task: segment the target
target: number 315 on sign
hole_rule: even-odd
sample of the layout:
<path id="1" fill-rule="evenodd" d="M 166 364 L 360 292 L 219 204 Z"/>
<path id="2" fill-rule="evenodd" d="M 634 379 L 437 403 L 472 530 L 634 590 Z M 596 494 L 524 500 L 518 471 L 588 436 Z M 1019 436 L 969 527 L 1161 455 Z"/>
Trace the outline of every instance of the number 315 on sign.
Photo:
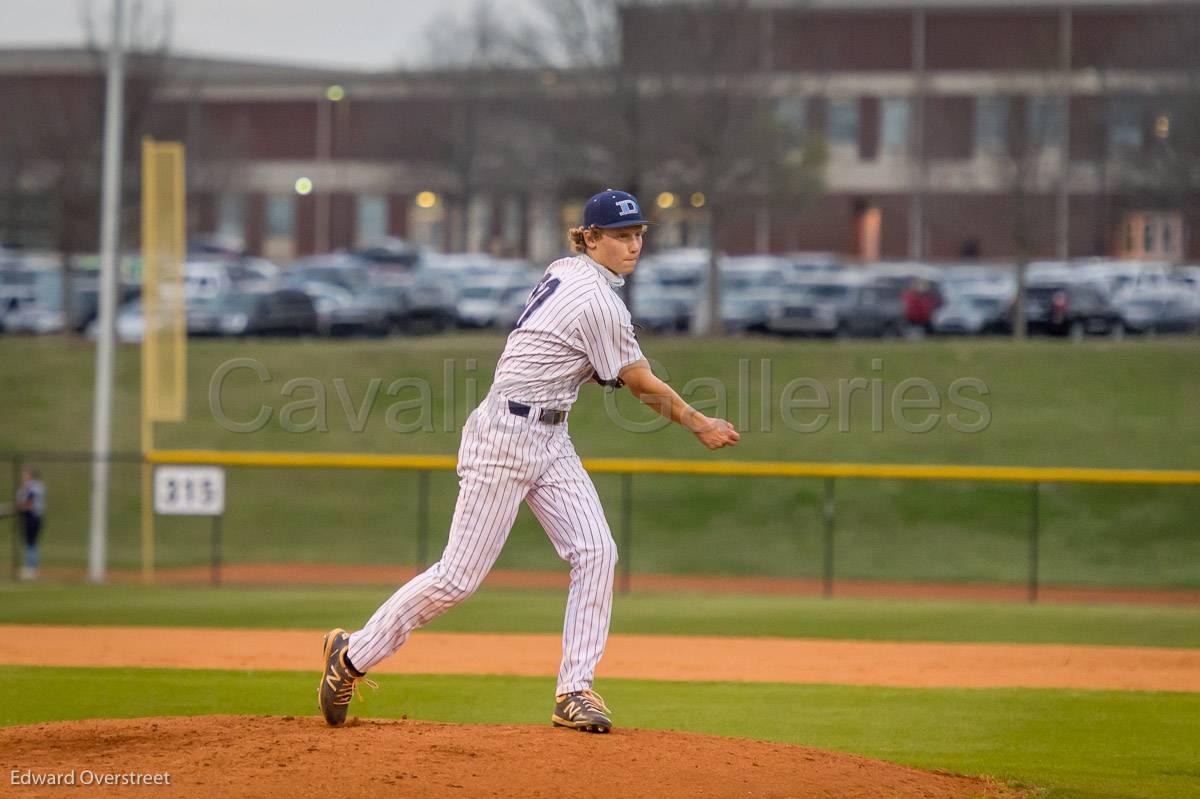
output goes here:
<path id="1" fill-rule="evenodd" d="M 223 515 L 225 502 L 225 471 L 219 467 L 168 467 L 160 466 L 155 469 L 154 490 L 155 512 L 164 515 Z"/>

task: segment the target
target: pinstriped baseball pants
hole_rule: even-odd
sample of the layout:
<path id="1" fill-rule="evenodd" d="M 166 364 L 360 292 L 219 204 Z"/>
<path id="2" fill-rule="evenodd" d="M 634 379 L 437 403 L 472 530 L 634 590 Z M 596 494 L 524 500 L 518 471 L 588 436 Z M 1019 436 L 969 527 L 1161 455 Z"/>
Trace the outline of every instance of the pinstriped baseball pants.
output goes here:
<path id="1" fill-rule="evenodd" d="M 505 398 L 490 394 L 469 418 L 463 432 L 458 455 L 459 492 L 446 548 L 440 560 L 397 590 L 350 639 L 348 657 L 357 669 L 366 671 L 398 650 L 412 632 L 470 596 L 479 587 L 497 559 L 513 525 L 521 500 L 526 501 L 546 532 L 560 557 L 570 564 L 570 581 L 563 635 L 563 654 L 556 694 L 590 688 L 607 639 L 611 613 L 613 577 L 618 554 L 598 496 L 568 437 L 566 424 L 548 425 L 535 420 L 536 410 L 526 418 L 510 413 Z"/>

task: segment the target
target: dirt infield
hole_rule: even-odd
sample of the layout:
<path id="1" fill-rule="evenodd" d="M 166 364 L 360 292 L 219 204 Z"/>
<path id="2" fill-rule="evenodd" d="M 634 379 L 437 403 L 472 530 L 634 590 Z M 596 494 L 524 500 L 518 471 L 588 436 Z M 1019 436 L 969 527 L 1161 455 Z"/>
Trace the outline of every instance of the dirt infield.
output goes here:
<path id="1" fill-rule="evenodd" d="M 399 585 L 417 574 L 414 566 L 283 563 L 241 563 L 221 566 L 220 582 L 233 585 L 279 585 L 298 584 L 321 585 Z M 711 575 L 634 574 L 630 581 L 630 590 L 652 592 L 691 592 L 821 596 L 825 587 L 821 580 L 762 576 L 750 577 Z M 842 597 L 1021 602 L 1029 601 L 1026 585 L 963 584 L 852 580 L 838 580 L 834 584 L 834 594 Z M 1045 585 L 1038 588 L 1038 600 L 1048 602 L 1141 604 L 1200 606 L 1200 589 L 1099 588 Z M 493 570 L 484 584 L 492 588 L 566 588 L 568 581 L 566 571 Z M 166 585 L 204 584 L 211 581 L 212 569 L 206 566 L 158 569 L 154 581 Z M 114 582 L 141 582 L 141 571 L 113 570 L 109 575 Z M 81 570 L 48 570 L 49 578 L 78 581 L 86 576 Z"/>
<path id="2" fill-rule="evenodd" d="M 1016 791 L 981 779 L 915 769 L 856 756 L 782 744 L 665 731 L 619 730 L 608 736 L 587 735 L 549 727 L 456 725 L 411 721 L 363 721 L 331 730 L 316 717 L 197 717 L 66 722 L 0 729 L 0 750 L 19 779 L 74 774 L 74 786 L 12 786 L 10 795 L 28 797 L 76 795 L 192 797 L 237 796 L 289 799 L 299 796 L 363 797 L 367 796 L 471 797 L 596 795 L 620 797 L 906 797 L 932 799 L 1022 796 Z M 80 789 L 81 781 L 99 777 L 128 782 L 138 779 L 169 779 L 169 785 L 115 785 Z"/>
<path id="3" fill-rule="evenodd" d="M 601 668 L 603 678 L 807 683 L 912 687 L 1020 687 L 1125 690 L 1200 691 L 1200 650 L 1101 646 L 931 643 L 716 637 L 611 635 Z M 0 625 L 0 665 L 190 668 L 241 670 L 318 670 L 321 631 Z M 546 675 L 557 673 L 562 643 L 558 635 L 524 634 L 441 633 L 421 631 L 396 656 L 381 663 L 372 673 Z M 485 666 L 479 653 L 488 653 Z"/>

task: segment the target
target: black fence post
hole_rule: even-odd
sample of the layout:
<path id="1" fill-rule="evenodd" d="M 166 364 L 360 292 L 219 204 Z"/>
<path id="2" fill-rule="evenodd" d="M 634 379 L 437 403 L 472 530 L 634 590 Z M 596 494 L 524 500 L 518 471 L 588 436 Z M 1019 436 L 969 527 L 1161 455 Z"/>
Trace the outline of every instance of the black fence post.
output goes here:
<path id="1" fill-rule="evenodd" d="M 11 579 L 16 580 L 23 561 L 23 534 L 21 513 L 16 504 L 16 496 L 21 484 L 21 474 L 23 470 L 23 458 L 21 454 L 17 454 L 11 460 L 11 488 L 12 492 L 10 498 L 12 510 L 11 537 Z"/>
<path id="2" fill-rule="evenodd" d="M 823 596 L 829 598 L 833 596 L 834 546 L 835 514 L 835 478 L 827 477 L 824 482 L 824 499 L 822 509 L 824 528 L 823 567 Z"/>
<path id="3" fill-rule="evenodd" d="M 1030 494 L 1031 508 L 1029 534 L 1029 550 L 1028 601 L 1035 604 L 1038 598 L 1039 578 L 1039 536 L 1040 532 L 1039 483 L 1034 481 L 1030 486 Z"/>
<path id="4" fill-rule="evenodd" d="M 219 587 L 221 583 L 221 566 L 222 532 L 223 515 L 218 514 L 213 516 L 212 531 L 211 581 L 213 587 Z"/>
<path id="5" fill-rule="evenodd" d="M 429 471 L 421 470 L 418 474 L 417 516 L 418 520 L 417 541 L 417 559 L 418 571 L 422 571 L 426 568 L 428 553 L 429 503 Z"/>
<path id="6" fill-rule="evenodd" d="M 632 551 L 633 542 L 632 523 L 632 473 L 622 473 L 621 478 L 622 534 L 621 553 L 619 559 L 622 565 L 621 574 L 621 594 L 628 594 L 631 590 Z"/>

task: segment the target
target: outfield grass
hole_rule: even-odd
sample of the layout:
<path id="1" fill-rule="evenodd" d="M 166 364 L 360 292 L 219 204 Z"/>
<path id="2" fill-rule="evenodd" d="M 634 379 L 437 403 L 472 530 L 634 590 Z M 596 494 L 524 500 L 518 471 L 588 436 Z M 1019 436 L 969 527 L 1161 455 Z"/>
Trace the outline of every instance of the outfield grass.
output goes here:
<path id="1" fill-rule="evenodd" d="M 860 600 L 697 594 L 637 594 L 615 598 L 612 626 L 613 633 L 673 635 L 716 635 L 878 640 L 1087 644 L 1200 648 L 1200 609 L 1117 606 L 989 604 L 981 603 Z M 391 589 L 280 589 L 9 586 L 0 588 L 0 623 L 320 629 L 361 625 L 389 594 Z M 473 598 L 432 622 L 429 629 L 442 631 L 552 633 L 561 631 L 564 591 L 483 589 Z"/>
<path id="2" fill-rule="evenodd" d="M 582 456 L 1183 468 L 1200 466 L 1199 339 L 1110 342 L 966 341 L 826 343 L 752 339 L 646 339 L 645 352 L 668 366 L 672 384 L 681 389 L 693 378 L 713 377 L 726 387 L 728 417 L 745 428 L 741 446 L 710 454 L 678 428 L 640 435 L 619 429 L 605 414 L 602 390 L 586 386 L 569 425 Z M 453 454 L 468 404 L 467 377 L 484 393 L 504 340 L 499 336 L 453 336 L 383 341 L 190 341 L 188 422 L 157 427 L 159 446 L 245 450 L 304 450 Z M 838 483 L 836 572 L 844 578 L 1019 582 L 1027 572 L 1028 487 L 1024 485 L 843 480 Z M 821 571 L 821 481 L 640 476 L 634 480 L 634 546 L 622 553 L 637 571 L 815 576 Z M 225 557 L 232 561 L 414 562 L 416 555 L 416 476 L 405 473 L 236 469 L 229 470 L 229 508 L 225 522 Z M 1049 485 L 1042 492 L 1041 574 L 1048 583 L 1200 587 L 1200 487 Z M 92 348 L 73 339 L 0 337 L 0 389 L 12 410 L 0 420 L 0 450 L 86 450 L 90 444 Z M 905 433 L 892 418 L 888 400 L 899 381 L 924 376 L 943 394 L 943 416 L 953 409 L 944 399 L 949 386 L 959 378 L 976 377 L 986 384 L 991 424 L 980 434 L 955 432 L 944 417 L 928 434 Z M 870 392 L 851 395 L 842 433 L 835 417 L 818 433 L 795 433 L 783 424 L 779 399 L 786 383 L 798 376 L 815 378 L 836 397 L 840 379 L 882 379 L 883 430 L 873 432 Z M 82 565 L 86 556 L 88 466 L 84 464 L 42 464 L 52 499 L 44 552 L 49 565 Z M 415 395 L 387 396 L 382 390 L 356 433 L 341 406 L 334 380 L 341 377 L 355 406 L 376 376 L 386 385 L 400 376 L 429 381 L 433 432 L 391 433 L 386 423 L 388 405 Z M 137 466 L 114 468 L 110 557 L 115 566 L 139 563 Z M 210 377 L 233 357 L 253 358 L 270 370 L 271 382 L 261 384 L 248 369 L 233 373 L 225 385 L 222 405 L 231 417 L 249 420 L 262 405 L 273 410 L 270 422 L 259 433 L 233 434 L 216 423 L 209 405 Z M 123 346 L 118 355 L 114 440 L 116 449 L 137 449 L 138 349 Z M 201 521 L 161 519 L 158 553 L 161 565 L 201 564 L 208 556 L 207 526 Z M 314 396 L 308 388 L 283 396 L 285 382 L 298 376 L 318 379 L 326 396 L 327 432 L 287 433 L 278 420 L 286 403 Z M 523 511 L 500 563 L 503 568 L 553 568 L 558 560 L 530 514 Z M 446 471 L 431 478 L 431 554 L 440 551 L 452 510 L 457 481 Z M 595 482 L 617 527 L 619 479 L 603 474 Z M 647 420 L 649 413 L 621 391 L 616 405 L 628 419 Z M 443 385 L 444 363 L 455 363 L 453 403 Z M 763 359 L 771 361 L 771 392 L 762 390 Z M 696 402 L 715 396 L 713 389 L 698 389 L 689 396 Z M 742 358 L 749 366 L 747 386 L 739 386 Z"/>
<path id="3" fill-rule="evenodd" d="M 1194 797 L 1200 790 L 1194 745 L 1200 732 L 1200 696 L 1194 694 L 1097 692 L 1035 689 L 925 689 L 607 680 L 599 685 L 621 726 L 670 729 L 780 741 L 856 753 L 925 768 L 938 768 L 1048 788 L 1047 796 L 1080 799 L 1127 797 Z M 0 668 L 0 679 L 10 700 L 0 704 L 0 725 L 72 719 L 232 713 L 315 716 L 315 673 L 243 672 L 143 669 Z M 553 685 L 552 678 L 388 675 L 353 712 L 371 717 L 400 717 L 459 723 L 546 724 Z"/>

